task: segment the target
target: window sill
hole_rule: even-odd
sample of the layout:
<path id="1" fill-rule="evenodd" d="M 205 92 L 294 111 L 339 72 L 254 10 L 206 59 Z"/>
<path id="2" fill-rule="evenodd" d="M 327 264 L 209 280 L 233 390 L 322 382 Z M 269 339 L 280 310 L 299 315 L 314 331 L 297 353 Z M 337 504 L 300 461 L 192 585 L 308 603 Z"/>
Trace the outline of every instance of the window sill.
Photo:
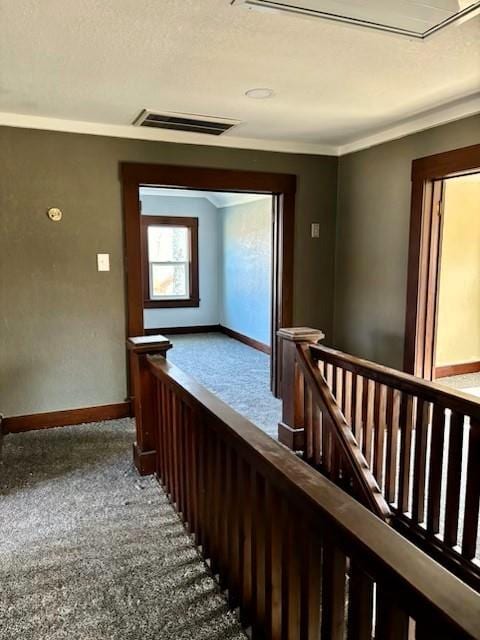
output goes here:
<path id="1" fill-rule="evenodd" d="M 144 300 L 144 308 L 171 308 L 194 307 L 200 307 L 200 299 L 188 298 L 190 299 L 168 300 Z"/>

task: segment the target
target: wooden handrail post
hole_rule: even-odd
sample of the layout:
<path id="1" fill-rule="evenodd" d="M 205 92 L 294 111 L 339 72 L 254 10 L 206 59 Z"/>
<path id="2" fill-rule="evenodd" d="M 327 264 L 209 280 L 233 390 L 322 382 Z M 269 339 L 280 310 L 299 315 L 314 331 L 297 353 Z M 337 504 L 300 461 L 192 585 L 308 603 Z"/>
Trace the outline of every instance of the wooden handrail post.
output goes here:
<path id="1" fill-rule="evenodd" d="M 278 426 L 278 440 L 292 450 L 302 450 L 304 446 L 303 401 L 303 388 L 296 362 L 296 348 L 298 343 L 307 343 L 316 344 L 325 337 L 322 331 L 306 327 L 298 327 L 296 328 L 282 328 L 277 333 L 281 343 L 282 380 L 281 384 L 282 392 L 282 421 Z"/>
<path id="2" fill-rule="evenodd" d="M 156 447 L 155 430 L 156 411 L 155 400 L 155 381 L 150 372 L 147 359 L 148 355 L 161 355 L 166 357 L 167 352 L 172 346 L 169 340 L 161 335 L 128 337 L 127 346 L 131 355 L 133 394 L 134 392 L 133 404 L 136 423 L 136 440 L 133 446 L 134 463 L 140 475 L 149 475 L 155 472 Z"/>

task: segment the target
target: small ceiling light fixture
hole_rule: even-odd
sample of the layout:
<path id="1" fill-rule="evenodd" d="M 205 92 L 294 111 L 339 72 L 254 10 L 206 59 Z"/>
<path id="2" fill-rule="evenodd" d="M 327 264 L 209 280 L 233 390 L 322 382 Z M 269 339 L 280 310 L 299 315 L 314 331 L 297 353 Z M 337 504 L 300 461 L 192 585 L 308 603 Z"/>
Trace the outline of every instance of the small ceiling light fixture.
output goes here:
<path id="1" fill-rule="evenodd" d="M 335 0 L 231 0 L 231 4 L 245 5 L 249 9 L 280 12 L 330 20 L 393 33 L 423 40 L 448 25 L 474 17 L 480 13 L 480 0 L 361 0 L 344 0 L 340 2 Z"/>
<path id="2" fill-rule="evenodd" d="M 274 95 L 274 91 L 269 88 L 253 88 L 246 91 L 245 94 L 248 97 L 254 99 L 266 99 L 270 98 Z"/>

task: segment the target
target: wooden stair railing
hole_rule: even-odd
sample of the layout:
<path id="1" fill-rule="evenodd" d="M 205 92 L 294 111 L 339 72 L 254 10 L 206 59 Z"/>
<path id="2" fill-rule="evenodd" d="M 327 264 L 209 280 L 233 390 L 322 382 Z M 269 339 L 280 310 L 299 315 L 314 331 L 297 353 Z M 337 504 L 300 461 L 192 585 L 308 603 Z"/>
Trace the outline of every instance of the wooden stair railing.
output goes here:
<path id="1" fill-rule="evenodd" d="M 480 490 L 480 401 L 469 395 L 311 342 L 302 344 L 309 359 L 325 380 L 368 465 L 392 512 L 391 521 L 394 527 L 474 588 L 480 591 L 480 557 L 479 512 Z M 317 414 L 312 408 L 311 385 L 305 382 L 303 372 L 289 358 L 289 365 L 294 372 L 295 382 L 289 403 L 295 405 L 295 422 L 290 428 L 305 460 L 335 481 L 340 480 L 329 472 L 335 464 L 323 442 Z M 279 438 L 285 432 L 279 427 Z"/>
<path id="2" fill-rule="evenodd" d="M 305 384 L 310 391 L 312 402 L 311 412 L 316 404 L 319 410 L 317 425 L 313 426 L 313 420 L 305 419 L 305 425 L 307 441 L 313 441 L 314 437 L 323 438 L 325 446 L 329 448 L 329 457 L 338 459 L 335 470 L 331 468 L 328 475 L 332 479 L 349 488 L 351 493 L 376 515 L 384 520 L 389 520 L 391 511 L 356 441 L 351 428 L 347 423 L 325 379 L 310 357 L 310 351 L 308 346 L 300 344 L 296 345 L 296 361 L 303 375 Z"/>
<path id="3" fill-rule="evenodd" d="M 251 627 L 253 640 L 428 640 L 480 639 L 480 598 L 477 594 L 338 487 L 290 452 L 161 356 L 149 356 L 147 360 L 152 381 L 148 385 L 153 413 L 149 418 L 155 426 L 155 473 L 228 597 L 231 608 L 238 608 L 243 626 Z"/>

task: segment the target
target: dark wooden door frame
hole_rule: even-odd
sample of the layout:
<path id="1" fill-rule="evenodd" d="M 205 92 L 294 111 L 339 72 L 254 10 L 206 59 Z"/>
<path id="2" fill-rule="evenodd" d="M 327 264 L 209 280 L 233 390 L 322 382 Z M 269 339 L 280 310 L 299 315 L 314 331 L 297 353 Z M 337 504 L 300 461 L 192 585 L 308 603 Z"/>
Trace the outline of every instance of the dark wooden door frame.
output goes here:
<path id="1" fill-rule="evenodd" d="M 441 246 L 441 212 L 443 193 L 443 180 L 480 169 L 480 144 L 466 147 L 414 160 L 412 164 L 412 185 L 406 310 L 405 333 L 404 370 L 409 373 L 430 380 L 434 377 L 436 321 L 439 277 L 439 262 Z"/>
<path id="2" fill-rule="evenodd" d="M 127 320 L 127 337 L 144 335 L 140 216 L 139 187 L 144 186 L 157 186 L 216 191 L 255 192 L 273 195 L 273 217 L 272 322 L 272 389 L 276 396 L 280 394 L 280 385 L 279 342 L 276 333 L 279 328 L 291 326 L 293 321 L 293 267 L 296 176 L 287 174 L 183 166 L 133 163 L 120 163 L 120 174 L 122 183 L 125 232 Z"/>

